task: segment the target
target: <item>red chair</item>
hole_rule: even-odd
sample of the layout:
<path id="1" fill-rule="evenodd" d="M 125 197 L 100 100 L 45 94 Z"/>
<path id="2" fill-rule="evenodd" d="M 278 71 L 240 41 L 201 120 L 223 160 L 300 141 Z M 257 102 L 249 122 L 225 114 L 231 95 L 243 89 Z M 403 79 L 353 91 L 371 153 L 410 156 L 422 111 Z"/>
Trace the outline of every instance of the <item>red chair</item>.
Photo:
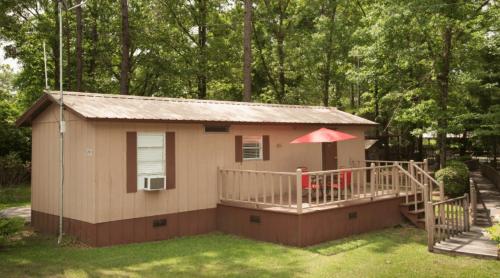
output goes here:
<path id="1" fill-rule="evenodd" d="M 302 189 L 308 190 L 311 189 L 315 190 L 316 189 L 320 188 L 320 185 L 316 184 L 316 181 L 314 181 L 310 182 L 309 173 L 308 175 L 307 170 L 304 170 L 302 174 Z"/>
<path id="2" fill-rule="evenodd" d="M 344 190 L 346 186 L 349 188 L 351 184 L 352 174 L 352 172 L 350 171 L 341 171 L 340 174 L 340 184 L 335 183 L 333 184 L 333 188 L 336 189 Z M 337 181 L 336 179 L 335 182 Z"/>

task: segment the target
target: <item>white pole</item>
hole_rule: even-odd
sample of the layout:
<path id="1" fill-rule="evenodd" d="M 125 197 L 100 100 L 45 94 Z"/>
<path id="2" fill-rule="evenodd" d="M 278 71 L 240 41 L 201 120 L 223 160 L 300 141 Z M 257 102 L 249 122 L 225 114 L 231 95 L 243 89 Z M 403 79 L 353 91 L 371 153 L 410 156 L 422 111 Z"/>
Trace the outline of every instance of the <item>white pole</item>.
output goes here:
<path id="1" fill-rule="evenodd" d="M 59 1 L 58 4 L 59 28 L 59 72 L 60 106 L 60 126 L 59 124 L 60 132 L 60 200 L 59 207 L 60 205 L 59 222 L 59 231 L 58 244 L 61 244 L 63 232 L 63 215 L 64 185 L 64 139 L 65 125 L 63 111 L 63 66 L 62 43 L 63 45 L 62 36 L 62 1 Z"/>
<path id="2" fill-rule="evenodd" d="M 49 88 L 48 84 L 47 67 L 47 63 L 46 48 L 46 44 L 44 40 L 43 42 L 43 50 L 44 62 L 44 66 L 45 82 L 45 89 L 48 90 Z"/>

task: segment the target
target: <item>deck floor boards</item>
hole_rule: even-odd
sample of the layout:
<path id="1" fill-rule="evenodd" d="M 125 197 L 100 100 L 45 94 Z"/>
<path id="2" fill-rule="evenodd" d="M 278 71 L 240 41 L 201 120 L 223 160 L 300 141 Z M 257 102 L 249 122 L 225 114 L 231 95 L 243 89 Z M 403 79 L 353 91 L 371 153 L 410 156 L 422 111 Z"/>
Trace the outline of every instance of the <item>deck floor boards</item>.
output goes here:
<path id="1" fill-rule="evenodd" d="M 456 253 L 459 254 L 476 256 L 485 258 L 498 259 L 498 251 L 496 243 L 483 234 L 483 229 L 474 225 L 469 232 L 465 232 L 438 243 L 434 246 L 434 250 L 438 252 Z"/>

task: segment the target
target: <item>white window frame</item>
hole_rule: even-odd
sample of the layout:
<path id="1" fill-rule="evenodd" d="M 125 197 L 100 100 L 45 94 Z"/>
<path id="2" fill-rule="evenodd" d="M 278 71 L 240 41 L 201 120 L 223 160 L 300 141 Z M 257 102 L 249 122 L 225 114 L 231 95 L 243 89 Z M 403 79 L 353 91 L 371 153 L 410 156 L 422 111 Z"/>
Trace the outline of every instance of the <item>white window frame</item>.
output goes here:
<path id="1" fill-rule="evenodd" d="M 242 157 L 243 161 L 262 160 L 263 160 L 263 136 L 242 136 Z M 259 157 L 255 157 L 245 158 L 245 149 L 253 149 L 253 150 L 257 149 L 259 150 L 258 155 L 259 153 Z M 258 147 L 255 147 L 245 148 L 245 143 L 249 141 L 253 143 L 258 143 Z"/>
<path id="2" fill-rule="evenodd" d="M 164 132 L 137 132 L 137 142 L 136 151 L 137 155 L 136 159 L 137 171 L 136 175 L 137 177 L 137 190 L 145 190 L 143 183 L 145 177 L 149 177 L 153 178 L 160 177 L 165 177 L 164 188 L 165 188 L 167 176 L 166 175 L 166 140 L 165 136 L 166 136 Z M 161 136 L 162 138 L 163 149 L 162 152 L 162 164 L 161 168 L 163 173 L 154 173 L 150 174 L 140 173 L 139 170 L 141 161 L 139 161 L 139 150 L 142 148 L 159 148 L 156 147 L 139 146 L 140 137 L 143 136 L 149 136 L 147 135 Z"/>

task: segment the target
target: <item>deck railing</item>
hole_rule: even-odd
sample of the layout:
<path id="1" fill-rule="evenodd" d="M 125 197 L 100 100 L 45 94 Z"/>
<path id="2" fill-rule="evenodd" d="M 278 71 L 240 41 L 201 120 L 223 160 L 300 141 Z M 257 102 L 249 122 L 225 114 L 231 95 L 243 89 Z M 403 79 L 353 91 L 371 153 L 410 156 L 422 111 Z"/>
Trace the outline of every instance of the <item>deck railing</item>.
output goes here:
<path id="1" fill-rule="evenodd" d="M 426 218 L 426 226 L 428 234 L 428 247 L 429 251 L 432 251 L 435 244 L 441 241 L 443 241 L 460 233 L 465 232 L 470 230 L 469 205 L 469 197 L 467 193 L 464 196 L 460 197 L 437 202 L 428 201 L 425 206 Z"/>
<path id="2" fill-rule="evenodd" d="M 416 197 L 424 191 L 420 182 L 398 164 L 378 165 L 371 163 L 369 167 L 350 168 L 333 170 L 304 172 L 299 168 L 294 172 L 282 172 L 229 169 L 218 169 L 218 183 L 219 201 L 224 202 L 233 202 L 251 205 L 255 207 L 282 207 L 294 210 L 298 213 L 302 213 L 303 209 L 339 204 L 355 200 L 370 199 L 386 196 L 398 196 L 402 194 L 406 195 L 407 201 L 410 194 Z"/>
<path id="3" fill-rule="evenodd" d="M 408 165 L 413 164 L 428 170 L 428 164 L 427 159 L 422 160 L 424 161 L 412 161 L 414 160 L 406 161 L 400 161 L 378 160 L 352 160 L 349 162 L 351 167 L 362 167 L 369 166 L 373 163 L 377 166 L 383 166 L 392 165 L 396 163 L 400 165 L 403 168 L 408 171 L 410 167 Z"/>

